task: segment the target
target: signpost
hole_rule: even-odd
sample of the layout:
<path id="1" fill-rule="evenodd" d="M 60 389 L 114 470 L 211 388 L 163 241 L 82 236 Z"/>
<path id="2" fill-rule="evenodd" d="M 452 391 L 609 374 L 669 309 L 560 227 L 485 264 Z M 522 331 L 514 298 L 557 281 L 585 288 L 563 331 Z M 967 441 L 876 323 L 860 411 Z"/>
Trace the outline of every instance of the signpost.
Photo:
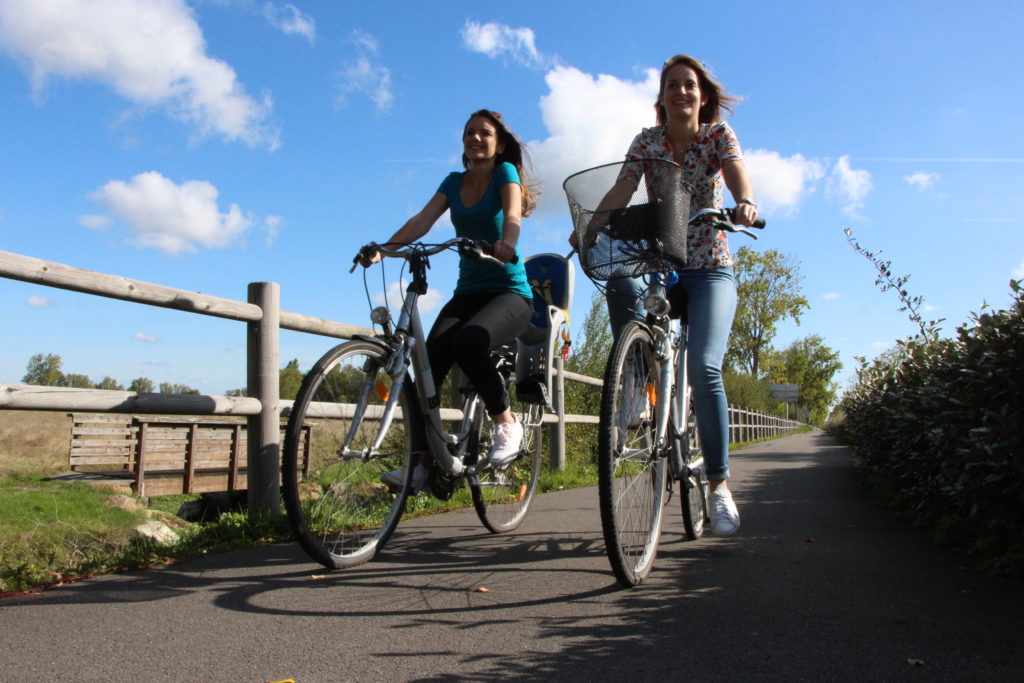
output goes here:
<path id="1" fill-rule="evenodd" d="M 787 420 L 789 417 L 789 403 L 797 403 L 798 399 L 798 388 L 796 384 L 769 384 L 771 398 L 776 401 L 785 402 L 787 407 Z"/>

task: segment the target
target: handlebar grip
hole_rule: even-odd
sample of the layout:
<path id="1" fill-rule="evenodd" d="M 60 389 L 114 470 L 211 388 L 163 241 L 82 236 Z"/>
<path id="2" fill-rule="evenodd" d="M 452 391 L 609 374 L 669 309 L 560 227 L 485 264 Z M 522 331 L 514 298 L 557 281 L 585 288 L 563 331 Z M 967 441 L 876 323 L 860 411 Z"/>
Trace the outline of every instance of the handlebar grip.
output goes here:
<path id="1" fill-rule="evenodd" d="M 756 219 L 751 227 L 761 229 L 765 227 L 766 223 L 765 219 L 761 218 Z"/>
<path id="2" fill-rule="evenodd" d="M 493 259 L 493 243 L 482 239 L 470 240 L 473 242 L 479 247 L 483 255 Z M 519 263 L 520 259 L 518 253 L 516 253 L 509 263 L 514 265 Z M 495 259 L 493 260 L 497 261 L 499 260 Z"/>

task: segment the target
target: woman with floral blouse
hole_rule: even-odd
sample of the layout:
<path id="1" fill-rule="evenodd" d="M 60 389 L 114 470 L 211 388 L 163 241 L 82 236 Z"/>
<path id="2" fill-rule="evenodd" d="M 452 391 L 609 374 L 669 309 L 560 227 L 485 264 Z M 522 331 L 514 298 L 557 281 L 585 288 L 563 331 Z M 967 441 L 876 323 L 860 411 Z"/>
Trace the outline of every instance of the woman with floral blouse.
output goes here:
<path id="1" fill-rule="evenodd" d="M 729 536 L 738 529 L 740 520 L 728 486 L 728 405 L 722 380 L 722 366 L 737 302 L 733 263 L 726 233 L 705 222 L 690 227 L 687 239 L 687 263 L 669 298 L 685 293 L 689 326 L 688 374 L 693 389 L 698 426 L 709 480 L 712 534 Z M 721 119 L 722 108 L 731 111 L 736 98 L 728 96 L 702 63 L 688 55 L 677 55 L 664 62 L 656 104 L 657 126 L 643 129 L 634 139 L 626 155 L 626 161 L 640 159 L 665 159 L 680 165 L 691 188 L 690 211 L 723 207 L 723 180 L 737 205 L 735 223 L 746 226 L 752 225 L 758 214 L 737 138 L 730 125 Z M 645 286 L 640 278 L 624 278 L 607 282 L 609 317 L 616 336 L 629 320 L 643 318 L 642 295 Z M 624 206 L 635 190 L 640 179 L 640 164 L 626 164 L 608 196 L 616 206 Z"/>

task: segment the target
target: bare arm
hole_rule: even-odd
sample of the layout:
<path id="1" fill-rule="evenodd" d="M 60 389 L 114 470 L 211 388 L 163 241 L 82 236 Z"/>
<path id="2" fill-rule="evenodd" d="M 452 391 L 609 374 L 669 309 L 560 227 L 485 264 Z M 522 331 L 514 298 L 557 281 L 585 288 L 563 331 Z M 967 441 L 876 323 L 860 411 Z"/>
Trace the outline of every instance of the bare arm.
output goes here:
<path id="1" fill-rule="evenodd" d="M 396 247 L 414 242 L 426 235 L 440 216 L 447 210 L 448 206 L 447 198 L 442 193 L 435 193 L 428 203 L 417 214 L 412 217 L 384 243 L 385 246 Z M 380 253 L 375 253 L 363 263 L 364 267 L 377 262 L 381 259 Z"/>
<path id="2" fill-rule="evenodd" d="M 521 228 L 522 194 L 521 186 L 517 183 L 505 183 L 500 190 L 503 214 L 502 238 L 494 243 L 494 256 L 504 263 L 508 263 L 514 258 Z"/>
<path id="3" fill-rule="evenodd" d="M 737 203 L 737 209 L 735 223 L 746 226 L 751 226 L 758 216 L 757 207 L 749 203 L 738 203 L 745 199 L 754 201 L 753 188 L 748 177 L 745 166 L 741 160 L 728 160 L 723 163 L 723 174 L 725 182 L 733 198 Z"/>

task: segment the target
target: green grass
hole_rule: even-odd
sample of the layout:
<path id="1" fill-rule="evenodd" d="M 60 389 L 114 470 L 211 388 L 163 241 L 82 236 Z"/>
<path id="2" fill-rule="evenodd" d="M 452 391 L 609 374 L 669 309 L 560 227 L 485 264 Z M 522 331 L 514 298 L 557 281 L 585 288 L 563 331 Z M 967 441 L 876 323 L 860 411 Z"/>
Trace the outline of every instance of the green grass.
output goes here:
<path id="1" fill-rule="evenodd" d="M 39 475 L 0 478 L 0 593 L 26 590 L 102 573 L 153 566 L 214 552 L 250 546 L 263 541 L 284 541 L 291 537 L 284 520 L 251 524 L 244 513 L 226 513 L 214 522 L 193 524 L 177 519 L 174 514 L 182 502 L 197 496 L 172 496 L 151 499 L 151 509 L 165 512 L 155 517 L 164 520 L 180 535 L 180 541 L 172 546 L 159 546 L 136 535 L 133 528 L 148 519 L 145 510 L 127 511 L 107 505 L 113 490 L 83 484 L 46 481 Z"/>
<path id="2" fill-rule="evenodd" d="M 105 504 L 114 491 L 78 483 L 46 481 L 41 474 L 0 477 L 0 593 L 22 591 L 103 573 L 162 565 L 175 561 L 267 543 L 291 541 L 291 532 L 284 518 L 250 521 L 244 511 L 223 513 L 214 521 L 189 523 L 174 517 L 182 503 L 198 498 L 193 494 L 150 498 L 149 507 L 158 518 L 167 520 L 181 537 L 173 546 L 160 546 L 135 536 L 134 527 L 148 518 L 144 510 L 129 512 Z M 597 467 L 593 462 L 571 460 L 564 471 L 548 471 L 545 464 L 540 474 L 537 494 L 597 484 Z M 469 489 L 463 485 L 449 500 L 441 501 L 425 494 L 409 498 L 406 516 L 417 517 L 473 506 Z"/>

